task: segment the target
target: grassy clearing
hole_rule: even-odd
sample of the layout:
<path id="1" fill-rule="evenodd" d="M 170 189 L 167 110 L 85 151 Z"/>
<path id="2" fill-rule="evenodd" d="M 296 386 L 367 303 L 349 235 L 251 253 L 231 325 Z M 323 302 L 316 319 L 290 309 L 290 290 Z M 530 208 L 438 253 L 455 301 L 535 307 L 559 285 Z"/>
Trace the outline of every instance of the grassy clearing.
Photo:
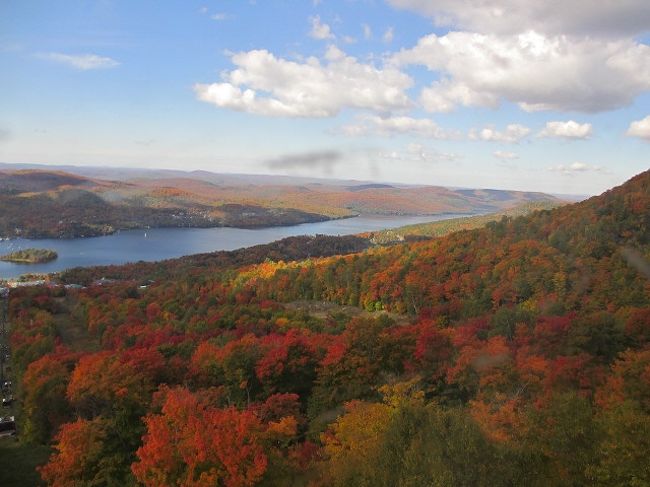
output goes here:
<path id="1" fill-rule="evenodd" d="M 356 306 L 346 305 L 340 305 L 335 303 L 324 301 L 312 301 L 303 300 L 299 301 L 295 301 L 285 304 L 286 308 L 293 310 L 300 311 L 321 320 L 329 320 L 334 319 L 338 316 L 345 316 L 347 320 L 355 317 L 372 318 L 377 318 L 381 316 L 386 316 L 393 320 L 398 324 L 408 324 L 410 321 L 410 317 L 406 315 L 402 315 L 385 311 L 368 311 Z"/>
<path id="2" fill-rule="evenodd" d="M 34 487 L 44 485 L 35 467 L 45 464 L 50 453 L 50 447 L 39 445 L 30 445 L 22 444 L 13 438 L 2 438 L 0 441 L 0 486 L 5 487 Z"/>

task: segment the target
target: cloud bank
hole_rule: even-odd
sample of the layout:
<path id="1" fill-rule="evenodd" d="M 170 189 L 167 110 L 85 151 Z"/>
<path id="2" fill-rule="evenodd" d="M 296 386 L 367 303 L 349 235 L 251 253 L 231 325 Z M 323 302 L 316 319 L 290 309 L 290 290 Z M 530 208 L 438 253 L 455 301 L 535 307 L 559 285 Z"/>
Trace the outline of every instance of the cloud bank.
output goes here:
<path id="1" fill-rule="evenodd" d="M 410 10 L 432 18 L 438 26 L 450 26 L 482 33 L 512 34 L 520 32 L 523 26 L 542 33 L 551 34 L 566 34 L 595 36 L 633 36 L 650 31 L 650 3 L 645 0 L 572 0 L 568 2 L 564 0 L 546 0 L 542 1 L 516 0 L 387 0 L 394 7 Z"/>
<path id="2" fill-rule="evenodd" d="M 466 32 L 451 32 L 443 36 L 432 34 L 421 38 L 413 48 L 402 50 L 392 58 L 398 66 L 421 65 L 442 76 L 442 80 L 433 83 L 421 93 L 421 104 L 430 111 L 449 111 L 457 106 L 497 106 L 502 100 L 517 104 L 526 111 L 552 110 L 561 111 L 600 112 L 628 105 L 641 93 L 650 89 L 650 47 L 631 40 L 605 40 L 589 38 L 572 39 L 566 36 L 547 37 L 531 31 L 514 35 L 488 35 Z"/>

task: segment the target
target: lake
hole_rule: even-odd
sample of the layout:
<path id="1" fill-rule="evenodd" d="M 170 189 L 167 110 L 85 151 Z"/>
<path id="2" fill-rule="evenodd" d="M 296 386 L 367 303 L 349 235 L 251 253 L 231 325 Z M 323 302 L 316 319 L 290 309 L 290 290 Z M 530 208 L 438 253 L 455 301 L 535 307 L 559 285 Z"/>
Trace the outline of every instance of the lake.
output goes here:
<path id="1" fill-rule="evenodd" d="M 25 248 L 43 248 L 55 250 L 59 256 L 57 260 L 41 264 L 18 264 L 0 261 L 0 278 L 11 278 L 27 273 L 49 273 L 80 266 L 106 265 L 142 261 L 155 261 L 199 253 L 235 249 L 268 243 L 291 236 L 320 234 L 327 235 L 347 235 L 465 216 L 448 214 L 424 216 L 365 216 L 290 226 L 255 229 L 245 229 L 225 227 L 201 229 L 197 228 L 162 228 L 124 231 L 111 235 L 99 237 L 72 239 L 17 239 L 0 242 L 0 255 Z"/>

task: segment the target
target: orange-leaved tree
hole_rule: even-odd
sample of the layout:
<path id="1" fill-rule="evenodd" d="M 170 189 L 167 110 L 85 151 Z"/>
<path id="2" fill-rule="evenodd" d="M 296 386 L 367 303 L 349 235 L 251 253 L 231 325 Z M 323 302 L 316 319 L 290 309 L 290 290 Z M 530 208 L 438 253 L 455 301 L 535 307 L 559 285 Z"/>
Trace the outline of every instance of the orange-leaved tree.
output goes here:
<path id="1" fill-rule="evenodd" d="M 138 461 L 132 465 L 132 471 L 138 481 L 148 487 L 174 486 L 195 487 L 222 485 L 229 487 L 243 487 L 253 485 L 260 480 L 266 470 L 268 461 L 261 443 L 262 424 L 252 411 L 240 411 L 234 408 L 218 409 L 210 406 L 197 395 L 184 388 L 169 389 L 163 388 L 160 393 L 163 403 L 161 413 L 148 415 L 145 419 L 147 431 L 143 439 L 144 444 L 137 452 Z"/>

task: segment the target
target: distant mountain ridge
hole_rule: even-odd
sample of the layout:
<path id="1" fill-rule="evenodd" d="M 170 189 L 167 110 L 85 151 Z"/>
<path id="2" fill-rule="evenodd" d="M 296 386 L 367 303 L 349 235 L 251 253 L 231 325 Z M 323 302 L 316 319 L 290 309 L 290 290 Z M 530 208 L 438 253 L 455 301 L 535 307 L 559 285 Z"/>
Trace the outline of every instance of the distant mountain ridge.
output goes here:
<path id="1" fill-rule="evenodd" d="M 0 172 L 0 191 L 7 192 L 23 193 L 28 192 L 38 192 L 52 190 L 65 186 L 70 186 L 89 185 L 92 181 L 83 177 L 60 171 L 46 171 L 20 170 L 11 172 Z"/>
<path id="2" fill-rule="evenodd" d="M 203 172 L 155 171 L 110 172 L 107 168 L 98 172 L 110 177 L 98 177 L 95 168 L 71 173 L 57 170 L 21 169 L 16 171 L 0 170 L 0 202 L 7 210 L 0 218 L 0 237 L 74 237 L 104 235 L 118 230 L 148 227 L 205 227 L 228 226 L 248 228 L 297 224 L 360 215 L 396 215 L 479 214 L 499 211 L 535 201 L 559 201 L 555 197 L 541 193 L 486 189 L 469 189 L 455 190 L 434 186 L 415 186 L 304 179 L 268 176 L 224 175 Z"/>

